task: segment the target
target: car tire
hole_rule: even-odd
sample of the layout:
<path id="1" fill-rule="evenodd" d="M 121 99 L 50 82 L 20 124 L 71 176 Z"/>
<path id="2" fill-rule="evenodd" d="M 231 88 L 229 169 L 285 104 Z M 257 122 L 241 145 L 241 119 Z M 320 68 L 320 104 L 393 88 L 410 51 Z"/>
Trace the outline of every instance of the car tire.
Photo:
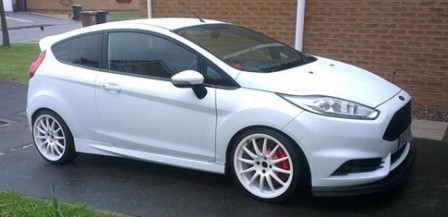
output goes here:
<path id="1" fill-rule="evenodd" d="M 79 155 L 75 150 L 74 142 L 73 137 L 68 127 L 61 117 L 54 112 L 49 110 L 42 110 L 36 114 L 33 120 L 32 125 L 32 134 L 34 143 L 41 156 L 46 160 L 51 163 L 56 164 L 62 164 L 69 163 Z"/>
<path id="2" fill-rule="evenodd" d="M 241 188 L 247 193 L 257 199 L 266 202 L 280 202 L 291 198 L 294 193 L 298 192 L 298 187 L 303 187 L 308 173 L 306 172 L 307 165 L 304 155 L 298 146 L 290 141 L 285 135 L 274 130 L 266 128 L 254 128 L 248 130 L 237 136 L 234 140 L 231 152 L 231 169 L 234 177 Z"/>

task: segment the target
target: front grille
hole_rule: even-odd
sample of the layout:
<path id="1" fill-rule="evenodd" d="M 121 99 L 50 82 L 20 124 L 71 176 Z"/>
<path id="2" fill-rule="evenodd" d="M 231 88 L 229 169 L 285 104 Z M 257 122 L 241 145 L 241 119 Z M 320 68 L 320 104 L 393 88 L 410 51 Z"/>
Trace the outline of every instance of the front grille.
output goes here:
<path id="1" fill-rule="evenodd" d="M 411 123 L 412 120 L 411 115 L 411 102 L 408 102 L 407 104 L 398 111 L 395 114 L 391 120 L 383 136 L 383 139 L 389 141 L 393 141 L 399 138 L 402 133 L 408 128 Z"/>
<path id="2" fill-rule="evenodd" d="M 382 167 L 383 162 L 381 158 L 374 158 L 370 159 L 366 159 L 352 160 L 346 162 L 337 169 L 332 175 L 346 175 L 352 173 L 371 172 L 383 167 L 383 165 Z"/>

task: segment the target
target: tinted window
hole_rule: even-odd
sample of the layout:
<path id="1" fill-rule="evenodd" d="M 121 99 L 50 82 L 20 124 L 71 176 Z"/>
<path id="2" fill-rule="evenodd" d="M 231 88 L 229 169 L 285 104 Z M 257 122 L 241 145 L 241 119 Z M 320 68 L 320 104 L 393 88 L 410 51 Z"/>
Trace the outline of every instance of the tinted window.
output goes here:
<path id="1" fill-rule="evenodd" d="M 235 85 L 229 77 L 217 67 L 212 65 L 212 64 L 207 61 L 204 61 L 203 69 L 204 81 L 205 84 L 208 84 L 221 86 L 234 87 Z"/>
<path id="2" fill-rule="evenodd" d="M 229 65 L 237 69 L 252 72 L 270 72 L 277 71 L 301 65 L 305 63 L 300 52 L 292 48 L 270 38 L 259 33 L 237 26 L 225 24 L 210 24 L 208 25 L 198 25 L 177 30 L 176 32 L 180 35 L 203 47 Z"/>
<path id="3" fill-rule="evenodd" d="M 160 37 L 143 33 L 121 32 L 109 33 L 108 50 L 108 70 L 165 78 L 169 78 L 179 72 L 189 69 L 198 71 L 198 60 L 197 56 L 178 44 Z"/>
<path id="4" fill-rule="evenodd" d="M 99 66 L 99 54 L 101 46 L 101 33 L 95 34 L 87 35 L 66 40 L 53 46 L 52 50 L 55 56 L 58 60 L 62 62 L 75 64 L 89 67 L 98 68 Z"/>

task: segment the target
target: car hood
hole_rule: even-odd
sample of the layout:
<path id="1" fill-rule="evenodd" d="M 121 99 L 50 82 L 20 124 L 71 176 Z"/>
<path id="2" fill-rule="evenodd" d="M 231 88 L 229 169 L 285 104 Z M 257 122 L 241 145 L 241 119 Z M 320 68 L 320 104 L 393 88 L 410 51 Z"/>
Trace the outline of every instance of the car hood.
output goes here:
<path id="1" fill-rule="evenodd" d="M 237 80 L 241 87 L 279 93 L 302 96 L 309 95 L 318 95 L 329 96 L 348 100 L 363 104 L 372 107 L 376 107 L 396 95 L 401 89 L 395 85 L 378 76 L 363 69 L 337 61 L 319 57 L 317 57 L 317 61 L 301 66 L 281 71 L 270 73 L 264 73 L 242 72 L 238 75 Z"/>

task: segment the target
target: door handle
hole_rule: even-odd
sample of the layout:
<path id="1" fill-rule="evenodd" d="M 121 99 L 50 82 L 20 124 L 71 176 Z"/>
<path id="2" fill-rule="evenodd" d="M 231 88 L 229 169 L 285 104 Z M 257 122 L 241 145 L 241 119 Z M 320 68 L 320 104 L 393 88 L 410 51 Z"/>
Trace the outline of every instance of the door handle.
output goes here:
<path id="1" fill-rule="evenodd" d="M 106 90 L 110 91 L 119 92 L 121 91 L 121 87 L 118 85 L 114 83 L 104 83 L 106 84 L 102 84 L 102 88 L 104 88 Z"/>

